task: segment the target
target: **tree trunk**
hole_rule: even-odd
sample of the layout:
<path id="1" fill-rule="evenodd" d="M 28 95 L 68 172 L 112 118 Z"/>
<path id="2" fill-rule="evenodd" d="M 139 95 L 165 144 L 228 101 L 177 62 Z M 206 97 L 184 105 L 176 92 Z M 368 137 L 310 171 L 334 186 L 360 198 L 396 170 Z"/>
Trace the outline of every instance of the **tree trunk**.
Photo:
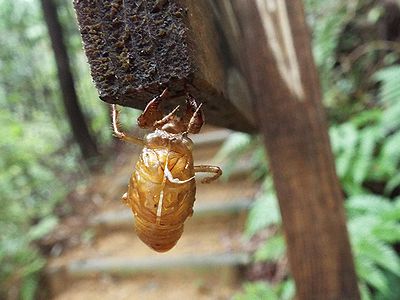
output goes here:
<path id="1" fill-rule="evenodd" d="M 73 76 L 70 68 L 69 59 L 63 36 L 62 27 L 57 14 L 57 8 L 53 0 L 41 0 L 44 18 L 47 26 L 56 62 L 58 74 L 58 77 L 61 89 L 63 102 L 65 109 L 74 137 L 80 148 L 83 158 L 90 164 L 90 160 L 98 155 L 98 152 L 95 140 L 91 136 L 83 114 L 80 107 L 74 84 Z"/>

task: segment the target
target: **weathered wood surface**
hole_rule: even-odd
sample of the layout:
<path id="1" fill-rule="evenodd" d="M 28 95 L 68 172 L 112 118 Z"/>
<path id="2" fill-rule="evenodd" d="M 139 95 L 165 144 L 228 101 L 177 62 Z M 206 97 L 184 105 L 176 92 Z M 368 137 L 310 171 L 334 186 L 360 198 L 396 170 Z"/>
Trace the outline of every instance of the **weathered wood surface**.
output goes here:
<path id="1" fill-rule="evenodd" d="M 254 96 L 259 129 L 264 138 L 280 206 L 287 243 L 290 268 L 296 282 L 297 298 L 301 300 L 320 299 L 359 299 L 356 277 L 346 226 L 342 192 L 335 171 L 321 98 L 319 82 L 311 51 L 309 34 L 306 24 L 301 0 L 247 0 L 233 0 L 231 8 L 235 16 L 234 20 L 241 46 L 241 52 L 250 86 Z"/>
<path id="2" fill-rule="evenodd" d="M 240 73 L 234 66 L 229 48 L 221 37 L 218 27 L 214 26 L 215 21 L 211 7 L 207 1 L 183 0 L 102 0 L 75 0 L 74 3 L 86 54 L 90 65 L 92 75 L 101 99 L 107 102 L 143 109 L 151 98 L 160 93 L 167 85 L 174 96 L 183 95 L 187 89 L 203 104 L 207 122 L 212 124 L 243 131 L 255 131 L 252 111 L 245 82 Z M 166 111 L 174 106 L 181 96 L 177 99 L 168 101 Z"/>

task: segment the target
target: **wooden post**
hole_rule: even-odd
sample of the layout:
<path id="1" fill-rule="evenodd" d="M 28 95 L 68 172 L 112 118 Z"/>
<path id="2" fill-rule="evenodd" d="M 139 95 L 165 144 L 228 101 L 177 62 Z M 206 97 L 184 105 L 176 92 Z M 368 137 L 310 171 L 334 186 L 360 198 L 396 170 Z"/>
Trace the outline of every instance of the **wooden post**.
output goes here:
<path id="1" fill-rule="evenodd" d="M 310 48 L 310 41 L 300 0 L 135 0 L 74 0 L 85 48 L 96 84 L 104 101 L 139 108 L 143 108 L 152 96 L 160 92 L 163 86 L 169 86 L 176 95 L 187 88 L 206 104 L 206 117 L 211 123 L 244 131 L 254 131 L 254 121 L 258 119 L 258 128 L 264 137 L 279 201 L 288 248 L 288 255 L 292 273 L 296 282 L 298 300 L 323 299 L 359 299 L 356 277 L 346 227 L 342 193 L 335 172 L 321 99 L 320 88 Z M 255 101 L 250 102 L 252 93 Z"/>
<path id="2" fill-rule="evenodd" d="M 311 51 L 309 34 L 300 0 L 233 0 L 232 8 L 236 14 L 237 28 L 240 32 L 238 42 L 241 46 L 243 62 L 254 97 L 260 131 L 264 138 L 280 206 L 288 250 L 290 268 L 296 283 L 297 299 L 359 299 L 356 276 L 346 226 L 342 192 L 335 171 L 321 98 L 320 86 Z"/>

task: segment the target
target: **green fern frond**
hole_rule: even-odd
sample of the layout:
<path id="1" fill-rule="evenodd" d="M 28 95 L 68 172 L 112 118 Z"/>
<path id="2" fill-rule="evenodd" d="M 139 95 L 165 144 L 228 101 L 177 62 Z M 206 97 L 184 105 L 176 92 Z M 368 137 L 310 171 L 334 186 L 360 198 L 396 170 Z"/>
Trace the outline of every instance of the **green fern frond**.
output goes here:
<path id="1" fill-rule="evenodd" d="M 382 122 L 383 127 L 386 132 L 389 132 L 400 127 L 400 117 L 399 119 L 400 111 L 400 65 L 395 65 L 383 69 L 375 73 L 373 77 L 373 80 L 381 84 L 379 89 L 378 96 L 384 107 L 384 113 L 383 117 Z"/>
<path id="2" fill-rule="evenodd" d="M 269 283 L 264 281 L 246 282 L 243 286 L 243 292 L 235 295 L 232 299 L 235 300 L 266 300 L 264 299 L 273 300 L 290 300 L 294 299 L 295 295 L 295 285 L 293 279 L 287 279 L 279 283 L 273 285 Z"/>
<path id="3" fill-rule="evenodd" d="M 256 167 L 253 174 L 255 180 L 265 177 L 267 174 L 268 176 L 269 169 L 266 154 L 265 149 L 263 145 L 257 145 L 255 148 L 253 153 L 250 159 Z"/>
<path id="4" fill-rule="evenodd" d="M 400 186 L 400 172 L 398 173 L 390 179 L 389 180 L 386 185 L 384 191 L 385 194 L 388 195 L 392 193 L 396 188 Z"/>
<path id="5" fill-rule="evenodd" d="M 367 176 L 369 172 L 373 162 L 374 156 L 374 152 L 377 145 L 378 138 L 380 137 L 379 133 L 376 127 L 367 127 L 360 131 L 359 138 L 359 145 L 358 149 L 352 168 L 352 178 L 356 184 L 361 185 Z"/>
<path id="6" fill-rule="evenodd" d="M 394 250 L 391 245 L 400 239 L 400 198 L 392 201 L 381 196 L 373 195 L 357 195 L 349 198 L 346 202 L 346 209 L 349 217 L 348 226 L 351 242 L 355 258 L 357 273 L 361 283 L 365 283 L 374 288 L 387 299 L 393 299 L 389 297 L 391 291 L 391 283 L 388 282 L 388 274 L 392 274 L 400 279 L 400 258 Z"/>
<path id="7" fill-rule="evenodd" d="M 361 300 L 373 300 L 372 297 L 372 295 L 368 287 L 365 283 L 361 283 L 360 282 L 359 287 L 361 298 Z"/>
<path id="8" fill-rule="evenodd" d="M 252 136 L 244 133 L 236 132 L 231 134 L 223 144 L 221 148 L 218 152 L 216 156 L 216 160 L 218 161 L 222 161 L 228 158 L 231 160 L 232 156 L 237 156 L 249 149 L 249 145 L 251 144 L 252 140 Z"/>
<path id="9" fill-rule="evenodd" d="M 266 240 L 263 246 L 262 246 L 255 252 L 254 257 L 255 261 L 275 261 L 284 256 L 286 250 L 286 246 L 284 238 L 282 234 L 277 234 Z"/>
<path id="10" fill-rule="evenodd" d="M 385 294 L 389 293 L 389 287 L 386 276 L 383 271 L 378 268 L 370 259 L 364 257 L 356 256 L 355 261 L 356 270 L 358 277 L 371 286 L 375 288 Z"/>
<path id="11" fill-rule="evenodd" d="M 397 222 L 389 221 L 385 221 L 381 223 L 372 230 L 372 234 L 378 239 L 385 242 L 392 243 L 400 242 L 400 224 Z"/>
<path id="12" fill-rule="evenodd" d="M 367 126 L 371 126 L 371 124 L 375 125 L 377 123 L 382 120 L 382 110 L 377 108 L 372 109 L 361 112 L 353 117 L 350 121 L 352 124 L 358 128 L 362 128 Z"/>
<path id="13" fill-rule="evenodd" d="M 21 292 L 20 299 L 35 299 L 35 295 L 39 284 L 39 273 L 37 272 L 38 273 L 31 274 L 25 277 L 22 282 L 21 289 L 20 294 Z"/>
<path id="14" fill-rule="evenodd" d="M 340 34 L 349 19 L 355 13 L 355 7 L 351 6 L 339 1 L 338 2 L 316 1 L 311 6 L 311 1 L 307 1 L 308 12 L 314 11 L 313 15 L 320 17 L 310 20 L 313 24 L 312 28 L 314 29 L 313 36 L 313 51 L 317 65 L 327 71 L 332 70 L 334 63 L 334 56 L 340 36 Z"/>
<path id="15" fill-rule="evenodd" d="M 291 300 L 295 299 L 295 284 L 293 280 L 291 279 L 287 279 L 280 285 L 279 294 L 279 299 L 282 300 Z"/>
<path id="16" fill-rule="evenodd" d="M 254 139 L 251 135 L 239 132 L 235 132 L 230 135 L 226 140 L 216 155 L 214 159 L 221 164 L 224 170 L 223 177 L 228 178 L 231 174 L 235 167 L 235 163 L 232 163 L 232 161 L 237 160 L 246 152 L 252 148 L 252 144 Z"/>
<path id="17" fill-rule="evenodd" d="M 387 67 L 375 73 L 372 79 L 377 82 L 381 82 L 381 86 L 379 90 L 379 97 L 382 102 L 387 105 L 391 105 L 395 104 L 399 102 L 400 92 L 400 66 L 396 65 Z"/>
<path id="18" fill-rule="evenodd" d="M 345 123 L 343 125 L 331 128 L 330 132 L 332 145 L 334 151 L 336 156 L 336 167 L 339 177 L 343 178 L 349 172 L 353 158 L 355 157 L 357 148 L 356 147 L 359 139 L 357 130 L 355 126 L 350 123 Z"/>
<path id="19" fill-rule="evenodd" d="M 251 237 L 259 231 L 267 227 L 267 226 L 280 223 L 280 213 L 278 205 L 276 196 L 272 191 L 264 189 L 257 197 L 252 206 L 249 213 L 245 227 L 245 235 L 249 238 Z"/>
<path id="20" fill-rule="evenodd" d="M 50 216 L 45 217 L 37 224 L 31 227 L 27 234 L 28 238 L 32 240 L 36 240 L 41 238 L 45 235 L 47 234 L 54 229 L 58 222 L 57 218 L 54 216 L 50 215 Z"/>
<path id="21" fill-rule="evenodd" d="M 400 153 L 399 149 L 400 141 L 400 130 L 391 135 L 386 138 L 378 157 L 377 162 L 377 167 L 380 173 L 389 176 L 394 174 L 398 171 L 400 162 Z"/>
<path id="22" fill-rule="evenodd" d="M 378 289 L 374 295 L 374 299 L 372 300 L 397 300 L 399 299 L 400 291 L 400 286 L 399 281 L 400 283 L 400 278 L 397 276 L 389 272 L 384 272 L 386 277 L 386 280 L 390 289 L 387 293 L 381 293 Z"/>
<path id="23" fill-rule="evenodd" d="M 400 260 L 393 248 L 384 243 L 372 236 L 361 240 L 358 245 L 360 254 L 361 255 L 368 258 L 375 264 L 380 267 L 389 271 L 398 276 L 400 276 Z"/>
<path id="24" fill-rule="evenodd" d="M 399 119 L 400 113 L 400 95 L 398 99 L 399 102 L 395 105 L 390 106 L 390 108 L 386 109 L 383 114 L 382 125 L 383 128 L 385 133 L 390 133 L 391 131 L 398 130 L 400 126 L 400 117 Z"/>
<path id="25" fill-rule="evenodd" d="M 279 300 L 279 298 L 276 292 L 276 290 L 272 285 L 265 282 L 258 281 L 260 282 L 249 282 L 244 284 L 243 287 L 244 291 L 240 294 L 236 294 L 233 298 L 233 300 L 259 300 L 266 299 L 275 300 Z"/>
<path id="26" fill-rule="evenodd" d="M 378 215 L 382 215 L 387 212 L 392 210 L 393 206 L 388 200 L 388 199 L 382 196 L 371 194 L 367 194 L 365 195 L 359 195 L 348 198 L 345 204 L 348 214 L 353 217 L 356 216 L 363 216 L 367 215 L 376 217 Z"/>
<path id="27" fill-rule="evenodd" d="M 391 209 L 382 213 L 382 218 L 385 220 L 389 221 L 393 221 L 400 222 L 400 196 L 391 201 Z"/>

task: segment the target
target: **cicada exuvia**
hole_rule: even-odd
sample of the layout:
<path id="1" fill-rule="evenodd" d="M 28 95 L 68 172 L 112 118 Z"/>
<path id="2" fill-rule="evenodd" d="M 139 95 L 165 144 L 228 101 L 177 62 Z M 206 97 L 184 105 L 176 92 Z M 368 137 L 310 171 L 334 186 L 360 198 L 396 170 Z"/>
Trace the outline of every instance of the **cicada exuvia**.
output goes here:
<path id="1" fill-rule="evenodd" d="M 199 132 L 204 122 L 201 107 L 190 94 L 186 94 L 186 110 L 182 117 L 176 116 L 179 106 L 164 117 L 160 107 L 161 102 L 169 96 L 166 88 L 162 94 L 150 101 L 138 119 L 139 127 L 152 130 L 143 139 L 125 134 L 120 128 L 118 119 L 119 115 L 116 105 L 112 105 L 112 113 L 113 129 L 115 136 L 125 141 L 142 145 L 143 149 L 138 160 L 134 171 L 130 179 L 127 192 L 123 195 L 122 199 L 132 210 L 135 217 L 135 229 L 140 239 L 151 248 L 159 252 L 167 251 L 175 246 L 182 234 L 185 220 L 193 214 L 193 207 L 195 199 L 196 187 L 195 172 L 206 172 L 213 173 L 213 176 L 202 178 L 201 183 L 208 183 L 218 178 L 223 173 L 219 167 L 206 165 L 194 166 L 192 153 L 193 143 L 187 134 L 195 134 Z"/>

